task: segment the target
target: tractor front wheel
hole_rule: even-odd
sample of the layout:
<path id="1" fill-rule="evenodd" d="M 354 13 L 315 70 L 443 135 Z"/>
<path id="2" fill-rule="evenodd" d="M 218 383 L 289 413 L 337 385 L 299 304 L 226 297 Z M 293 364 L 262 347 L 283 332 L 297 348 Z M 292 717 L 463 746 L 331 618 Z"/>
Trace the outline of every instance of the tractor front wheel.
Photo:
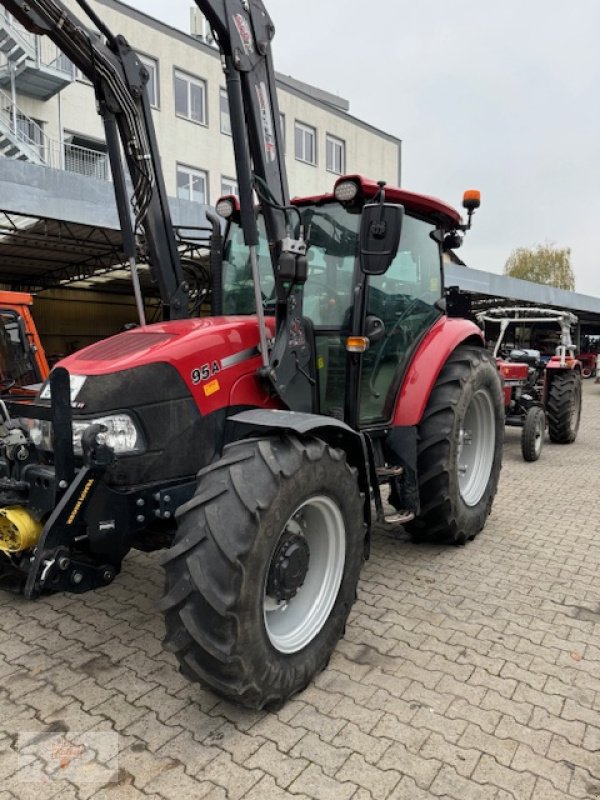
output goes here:
<path id="1" fill-rule="evenodd" d="M 528 409 L 526 414 L 521 437 L 521 448 L 523 457 L 525 461 L 532 462 L 537 461 L 540 457 L 544 442 L 546 422 L 544 410 L 539 406 L 533 406 Z"/>
<path id="2" fill-rule="evenodd" d="M 417 462 L 421 511 L 416 519 L 405 526 L 415 538 L 441 543 L 464 544 L 482 530 L 491 510 L 500 475 L 504 430 L 504 411 L 498 371 L 489 354 L 481 348 L 465 345 L 457 348 L 451 355 L 438 376 L 419 427 Z"/>
<path id="3" fill-rule="evenodd" d="M 195 496 L 178 511 L 178 531 L 173 545 L 161 559 L 166 571 L 166 592 L 161 605 L 166 614 L 165 647 L 176 654 L 183 674 L 248 707 L 278 706 L 303 688 L 325 667 L 344 629 L 354 598 L 365 550 L 364 498 L 359 491 L 356 472 L 347 465 L 344 452 L 330 447 L 320 440 L 274 437 L 237 442 L 225 449 L 222 459 L 201 473 Z"/>
<path id="4" fill-rule="evenodd" d="M 568 444 L 575 441 L 579 429 L 582 401 L 582 391 L 581 378 L 578 372 L 573 371 L 556 374 L 550 385 L 547 403 L 547 413 L 550 439 L 553 443 Z"/>

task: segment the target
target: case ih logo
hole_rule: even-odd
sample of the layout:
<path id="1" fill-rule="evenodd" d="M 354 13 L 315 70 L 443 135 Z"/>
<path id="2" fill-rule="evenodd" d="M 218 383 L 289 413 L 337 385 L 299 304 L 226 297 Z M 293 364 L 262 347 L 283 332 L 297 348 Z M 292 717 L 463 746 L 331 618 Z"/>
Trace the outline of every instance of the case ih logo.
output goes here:
<path id="1" fill-rule="evenodd" d="M 256 86 L 257 99 L 261 117 L 266 158 L 268 162 L 273 162 L 276 158 L 276 146 L 272 111 L 266 87 L 266 85 L 262 82 Z"/>
<path id="2" fill-rule="evenodd" d="M 235 14 L 233 17 L 234 23 L 239 34 L 246 55 L 254 54 L 255 49 L 253 36 L 247 21 L 242 14 Z"/>

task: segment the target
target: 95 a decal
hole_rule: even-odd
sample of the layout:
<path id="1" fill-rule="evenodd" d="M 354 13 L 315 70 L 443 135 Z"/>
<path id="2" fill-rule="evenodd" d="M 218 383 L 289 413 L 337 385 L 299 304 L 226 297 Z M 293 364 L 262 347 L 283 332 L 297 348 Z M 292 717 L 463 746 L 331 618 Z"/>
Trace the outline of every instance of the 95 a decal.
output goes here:
<path id="1" fill-rule="evenodd" d="M 214 361 L 210 363 L 207 363 L 198 368 L 193 369 L 191 373 L 191 379 L 193 384 L 196 385 L 199 383 L 210 379 L 222 370 L 218 361 Z"/>

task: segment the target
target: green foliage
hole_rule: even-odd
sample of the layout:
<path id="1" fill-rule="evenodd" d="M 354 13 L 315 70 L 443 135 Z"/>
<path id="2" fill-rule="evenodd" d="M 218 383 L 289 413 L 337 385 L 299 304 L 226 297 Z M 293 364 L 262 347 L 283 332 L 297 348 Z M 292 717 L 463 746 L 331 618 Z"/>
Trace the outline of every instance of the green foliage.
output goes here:
<path id="1" fill-rule="evenodd" d="M 571 248 L 560 248 L 551 243 L 539 244 L 536 248 L 517 248 L 511 253 L 504 267 L 504 274 L 517 278 L 572 291 L 575 289 L 575 277 L 571 264 Z"/>

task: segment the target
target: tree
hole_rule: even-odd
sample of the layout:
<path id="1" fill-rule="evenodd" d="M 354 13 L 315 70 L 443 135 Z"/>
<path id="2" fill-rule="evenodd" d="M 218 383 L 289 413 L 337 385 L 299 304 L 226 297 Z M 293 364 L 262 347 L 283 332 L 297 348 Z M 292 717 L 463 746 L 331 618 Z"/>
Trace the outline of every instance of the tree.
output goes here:
<path id="1" fill-rule="evenodd" d="M 575 277 L 571 264 L 571 251 L 569 247 L 561 248 L 551 243 L 539 244 L 536 248 L 517 248 L 511 253 L 504 267 L 504 274 L 517 278 L 572 291 L 575 289 Z"/>

